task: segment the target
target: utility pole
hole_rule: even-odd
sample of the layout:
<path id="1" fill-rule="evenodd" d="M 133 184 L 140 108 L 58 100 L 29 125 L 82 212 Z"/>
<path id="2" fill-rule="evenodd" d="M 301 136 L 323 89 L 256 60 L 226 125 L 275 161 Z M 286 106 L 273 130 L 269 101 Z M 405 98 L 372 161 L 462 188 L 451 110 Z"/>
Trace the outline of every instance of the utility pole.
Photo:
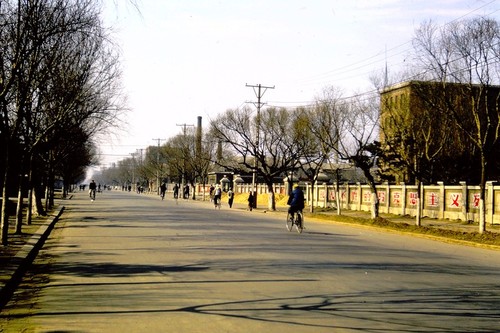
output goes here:
<path id="1" fill-rule="evenodd" d="M 143 151 L 144 149 L 140 148 L 142 149 L 136 149 L 136 151 L 139 151 L 139 157 L 140 155 L 139 164 L 139 172 L 138 179 L 140 184 L 142 183 L 141 175 L 142 173 L 142 169 L 141 171 L 143 164 Z M 136 185 L 136 192 L 137 192 L 139 188 L 137 187 L 137 183 Z M 140 186 L 142 185 L 138 185 Z"/>
<path id="2" fill-rule="evenodd" d="M 181 182 L 181 189 L 182 197 L 184 198 L 185 177 L 186 167 L 186 153 L 187 149 L 183 149 L 182 156 L 183 154 L 183 166 Z M 194 125 L 193 124 L 189 124 L 183 123 L 185 124 L 176 124 L 176 126 L 179 126 L 183 128 L 183 131 L 184 141 L 183 145 L 185 145 L 186 135 L 187 127 L 194 127 Z"/>
<path id="3" fill-rule="evenodd" d="M 153 141 L 157 141 L 157 160 L 156 173 L 157 193 L 159 194 L 160 183 L 159 178 L 160 160 L 159 162 L 160 144 L 161 141 L 165 141 L 165 139 L 155 138 L 157 139 L 152 139 Z"/>
<path id="4" fill-rule="evenodd" d="M 253 104 L 255 104 L 257 108 L 256 129 L 256 141 L 254 155 L 254 165 L 252 179 L 252 185 L 254 197 L 254 201 L 253 208 L 257 208 L 257 191 L 256 187 L 257 175 L 257 171 L 258 165 L 257 156 L 259 148 L 260 130 L 260 112 L 262 104 L 261 99 L 267 90 L 268 89 L 274 89 L 276 86 L 262 86 L 261 84 L 253 85 L 246 84 L 246 87 L 252 87 L 257 98 L 257 102 Z"/>

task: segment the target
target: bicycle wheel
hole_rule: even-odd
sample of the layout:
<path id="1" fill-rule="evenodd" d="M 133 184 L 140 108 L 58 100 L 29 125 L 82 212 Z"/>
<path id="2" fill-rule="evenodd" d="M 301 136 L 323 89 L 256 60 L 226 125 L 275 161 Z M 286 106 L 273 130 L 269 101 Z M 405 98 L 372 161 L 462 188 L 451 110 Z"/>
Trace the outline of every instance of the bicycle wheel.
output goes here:
<path id="1" fill-rule="evenodd" d="M 300 212 L 295 213 L 297 214 L 296 216 L 295 223 L 296 229 L 299 234 L 302 233 L 303 229 L 303 216 L 302 212 L 298 211 Z"/>
<path id="2" fill-rule="evenodd" d="M 290 231 L 291 231 L 293 227 L 294 222 L 293 219 L 292 215 L 289 212 L 287 215 L 286 226 L 289 232 Z"/>

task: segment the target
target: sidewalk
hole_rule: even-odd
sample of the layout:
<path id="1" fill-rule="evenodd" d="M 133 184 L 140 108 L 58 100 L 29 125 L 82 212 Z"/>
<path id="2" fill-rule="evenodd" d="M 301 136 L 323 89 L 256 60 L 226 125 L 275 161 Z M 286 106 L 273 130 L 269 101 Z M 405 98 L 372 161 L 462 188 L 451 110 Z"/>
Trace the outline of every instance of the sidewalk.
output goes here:
<path id="1" fill-rule="evenodd" d="M 29 226 L 23 225 L 23 235 L 9 235 L 9 245 L 0 249 L 0 312 L 4 305 L 8 302 L 13 292 L 29 266 L 36 257 L 40 249 L 50 234 L 55 224 L 63 212 L 65 207 L 58 203 L 55 208 L 53 213 L 44 219 L 37 219 Z"/>

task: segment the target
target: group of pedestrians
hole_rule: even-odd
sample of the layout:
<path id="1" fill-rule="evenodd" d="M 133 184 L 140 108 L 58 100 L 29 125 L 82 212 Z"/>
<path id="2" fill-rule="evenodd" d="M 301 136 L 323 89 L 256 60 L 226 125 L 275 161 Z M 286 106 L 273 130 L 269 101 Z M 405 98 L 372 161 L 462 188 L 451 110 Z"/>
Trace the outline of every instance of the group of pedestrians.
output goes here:
<path id="1" fill-rule="evenodd" d="M 163 181 L 160 187 L 159 195 L 163 201 L 167 190 L 167 184 Z M 179 197 L 180 185 L 176 183 L 175 183 L 172 189 L 174 199 L 178 199 Z M 185 185 L 187 186 L 184 186 L 183 195 L 184 199 L 189 199 L 189 185 Z"/>
<path id="2" fill-rule="evenodd" d="M 222 193 L 222 189 L 219 185 L 213 186 L 215 185 L 211 185 L 209 191 L 210 200 L 213 202 L 216 209 L 221 207 Z M 227 195 L 229 208 L 232 208 L 234 197 L 234 193 L 230 187 L 227 192 Z"/>
<path id="3" fill-rule="evenodd" d="M 297 211 L 301 211 L 304 207 L 304 194 L 297 183 L 295 184 L 287 202 L 289 206 L 288 212 L 294 215 Z M 213 202 L 216 209 L 221 209 L 222 191 L 223 193 L 221 186 L 217 185 L 211 185 L 209 190 L 210 200 Z M 254 191 L 250 191 L 247 199 L 248 205 L 248 210 L 252 211 L 256 206 Z M 234 193 L 231 187 L 227 191 L 228 206 L 232 209 L 234 198 Z M 89 191 L 92 201 L 95 200 L 95 195 L 96 185 L 93 179 L 89 185 Z M 162 182 L 159 191 L 161 199 L 164 200 L 164 199 L 167 188 L 166 182 Z M 179 195 L 180 185 L 176 183 L 173 188 L 173 193 L 174 199 L 177 199 Z M 189 198 L 189 187 L 188 185 L 183 188 L 183 196 L 185 199 Z"/>

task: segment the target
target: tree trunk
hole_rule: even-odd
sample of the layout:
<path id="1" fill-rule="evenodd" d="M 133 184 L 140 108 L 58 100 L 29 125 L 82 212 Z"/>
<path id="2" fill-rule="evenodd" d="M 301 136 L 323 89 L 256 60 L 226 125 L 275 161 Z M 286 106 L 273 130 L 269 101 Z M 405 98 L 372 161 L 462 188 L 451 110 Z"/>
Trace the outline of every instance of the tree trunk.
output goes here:
<path id="1" fill-rule="evenodd" d="M 276 209 L 275 195 L 274 190 L 272 182 L 271 184 L 267 184 L 268 186 L 268 209 L 271 211 L 275 211 Z"/>
<path id="2" fill-rule="evenodd" d="M 417 188 L 416 215 L 415 224 L 420 227 L 421 225 L 421 215 L 422 209 L 421 190 L 421 181 L 419 180 L 417 180 Z"/>
<path id="3" fill-rule="evenodd" d="M 9 202 L 7 186 L 7 172 L 6 172 L 4 180 L 2 195 L 1 219 L 1 242 L 4 246 L 8 245 L 8 239 L 9 219 L 9 214 L 8 210 L 9 206 Z M 8 166 L 6 166 L 7 170 Z"/>
<path id="4" fill-rule="evenodd" d="M 314 211 L 315 195 L 315 183 L 314 179 L 311 183 L 311 200 L 310 209 L 309 209 L 312 214 Z"/>
<path id="5" fill-rule="evenodd" d="M 42 201 L 42 197 L 43 197 L 41 194 L 42 190 L 38 187 L 34 187 L 33 189 L 34 199 L 35 204 L 34 207 L 34 213 L 38 216 L 44 216 L 46 215 L 46 211 L 44 210 L 44 206 Z"/>
<path id="6" fill-rule="evenodd" d="M 21 173 L 19 180 L 19 185 L 17 201 L 16 210 L 15 232 L 16 236 L 22 233 L 23 210 L 23 182 L 22 175 Z"/>
<path id="7" fill-rule="evenodd" d="M 336 197 L 337 211 L 337 215 L 341 215 L 341 197 L 340 188 L 338 184 L 336 186 Z"/>
<path id="8" fill-rule="evenodd" d="M 481 152 L 481 174 L 480 191 L 479 214 L 479 233 L 482 234 L 486 231 L 486 205 L 485 201 L 486 187 L 487 159 L 483 152 Z"/>
<path id="9" fill-rule="evenodd" d="M 5 168 L 4 172 L 3 185 L 2 197 L 1 218 L 1 242 L 4 246 L 8 245 L 8 240 L 9 218 L 9 201 L 8 194 L 9 168 L 8 153 L 9 149 L 7 145 L 4 155 Z"/>
<path id="10" fill-rule="evenodd" d="M 372 219 L 379 217 L 379 200 L 378 198 L 376 185 L 373 176 L 370 172 L 370 168 L 362 168 L 362 169 L 370 187 L 371 193 L 372 202 L 371 215 Z"/>
<path id="11" fill-rule="evenodd" d="M 32 224 L 33 208 L 33 196 L 34 196 L 32 187 L 28 189 L 27 197 L 27 201 L 26 218 L 26 223 L 27 225 L 31 225 Z"/>
<path id="12" fill-rule="evenodd" d="M 33 153 L 31 153 L 29 159 L 28 173 L 27 186 L 27 202 L 26 219 L 26 223 L 27 225 L 31 225 L 32 221 L 33 209 L 33 202 L 34 192 L 33 183 L 34 183 L 33 179 L 34 175 L 33 166 Z"/>
<path id="13" fill-rule="evenodd" d="M 371 218 L 374 219 L 378 217 L 379 217 L 379 202 L 377 192 L 372 190 L 372 194 L 371 192 L 372 201 L 371 199 L 372 204 L 371 213 Z"/>
<path id="14" fill-rule="evenodd" d="M 340 181 L 340 173 L 338 169 L 336 171 L 336 180 L 335 185 L 336 197 L 337 211 L 337 215 L 341 215 L 341 196 L 339 183 Z"/>

